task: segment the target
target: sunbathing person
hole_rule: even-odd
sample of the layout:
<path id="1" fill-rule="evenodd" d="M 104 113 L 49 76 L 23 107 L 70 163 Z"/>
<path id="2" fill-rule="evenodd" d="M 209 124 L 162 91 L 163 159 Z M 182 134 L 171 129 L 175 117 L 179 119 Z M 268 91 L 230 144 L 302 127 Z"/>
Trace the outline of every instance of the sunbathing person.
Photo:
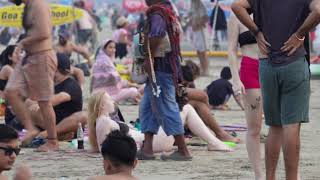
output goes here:
<path id="1" fill-rule="evenodd" d="M 88 107 L 89 119 L 88 123 L 89 127 L 89 138 L 93 151 L 98 151 L 100 146 L 104 139 L 111 131 L 115 130 L 119 130 L 129 134 L 136 142 L 138 144 L 142 146 L 144 140 L 144 136 L 141 132 L 136 130 L 121 122 L 112 121 L 109 115 L 114 111 L 114 102 L 108 94 L 104 91 L 96 91 L 91 97 L 89 101 Z M 188 126 L 193 133 L 201 138 L 208 143 L 208 151 L 231 151 L 231 149 L 213 135 L 205 125 L 195 111 L 190 105 L 185 105 L 181 113 L 181 116 L 184 124 Z M 161 128 L 160 128 L 157 135 L 154 136 L 153 147 L 153 151 L 158 152 L 171 151 L 173 148 L 174 138 L 171 136 L 167 136 Z M 144 157 L 147 158 L 155 158 L 153 157 Z"/>
<path id="2" fill-rule="evenodd" d="M 216 137 L 222 141 L 232 142 L 239 143 L 241 139 L 235 138 L 233 137 L 221 128 L 212 114 L 210 109 L 209 100 L 208 96 L 206 92 L 200 89 L 196 89 L 194 84 L 194 80 L 200 76 L 200 69 L 196 64 L 191 61 L 186 61 L 186 64 L 182 66 L 182 73 L 184 81 L 184 83 L 188 88 L 187 89 L 188 97 L 189 101 L 188 102 L 196 111 L 200 117 L 203 122 L 216 134 Z"/>
<path id="3" fill-rule="evenodd" d="M 132 173 L 136 166 L 138 162 L 136 158 L 137 152 L 137 146 L 135 140 L 131 137 L 126 134 L 121 132 L 117 130 L 118 131 L 112 131 L 106 138 L 103 142 L 101 146 L 101 153 L 103 157 L 103 164 L 104 170 L 106 175 L 89 178 L 89 180 L 106 180 L 104 179 L 113 180 L 137 180 Z"/>

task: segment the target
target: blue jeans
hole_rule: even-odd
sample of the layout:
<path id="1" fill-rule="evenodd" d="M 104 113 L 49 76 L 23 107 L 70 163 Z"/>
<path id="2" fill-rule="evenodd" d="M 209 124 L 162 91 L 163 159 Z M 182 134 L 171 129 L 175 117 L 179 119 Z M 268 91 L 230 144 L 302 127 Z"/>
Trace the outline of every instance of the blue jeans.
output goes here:
<path id="1" fill-rule="evenodd" d="M 157 134 L 160 126 L 162 127 L 164 131 L 168 136 L 173 135 L 184 135 L 184 128 L 180 117 L 180 113 L 178 105 L 176 101 L 176 97 L 175 88 L 172 75 L 167 73 L 160 72 L 156 72 L 157 84 L 160 86 L 161 92 L 159 97 L 154 96 L 152 92 L 152 88 L 148 82 L 144 91 L 144 95 L 140 105 L 140 112 L 141 129 L 142 133 L 150 133 Z"/>

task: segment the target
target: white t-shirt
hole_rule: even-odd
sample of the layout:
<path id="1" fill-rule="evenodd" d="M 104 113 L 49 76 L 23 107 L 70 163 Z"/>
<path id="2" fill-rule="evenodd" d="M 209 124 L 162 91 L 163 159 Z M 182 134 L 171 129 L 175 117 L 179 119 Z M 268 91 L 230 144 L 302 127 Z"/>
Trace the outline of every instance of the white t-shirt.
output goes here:
<path id="1" fill-rule="evenodd" d="M 83 30 L 88 29 L 86 30 L 90 29 L 93 29 L 92 18 L 89 13 L 85 10 L 83 10 L 83 15 L 78 21 L 79 25 L 79 29 Z"/>

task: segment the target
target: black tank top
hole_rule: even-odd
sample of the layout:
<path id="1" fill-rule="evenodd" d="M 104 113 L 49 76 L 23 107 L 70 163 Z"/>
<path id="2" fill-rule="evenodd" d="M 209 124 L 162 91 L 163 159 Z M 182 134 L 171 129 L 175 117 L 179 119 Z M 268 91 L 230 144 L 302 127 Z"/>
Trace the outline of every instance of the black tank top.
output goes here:
<path id="1" fill-rule="evenodd" d="M 255 38 L 250 31 L 246 31 L 242 33 L 241 33 L 238 38 L 238 43 L 239 41 L 240 47 L 241 47 L 245 45 L 256 44 L 257 42 Z"/>

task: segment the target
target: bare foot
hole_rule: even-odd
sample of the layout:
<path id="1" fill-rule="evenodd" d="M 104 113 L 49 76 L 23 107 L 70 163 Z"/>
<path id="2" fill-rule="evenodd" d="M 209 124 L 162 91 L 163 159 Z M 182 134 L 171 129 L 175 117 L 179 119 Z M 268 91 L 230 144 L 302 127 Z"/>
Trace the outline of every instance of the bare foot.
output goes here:
<path id="1" fill-rule="evenodd" d="M 36 149 L 34 152 L 47 152 L 58 151 L 59 149 L 59 145 L 57 140 L 48 140 L 45 144 Z"/>
<path id="2" fill-rule="evenodd" d="M 201 71 L 200 76 L 206 77 L 209 77 L 211 75 L 207 72 L 202 72 Z"/>
<path id="3" fill-rule="evenodd" d="M 22 146 L 30 144 L 35 137 L 39 134 L 39 130 L 35 129 L 33 130 L 27 131 L 27 132 L 21 141 L 22 145 Z"/>
<path id="4" fill-rule="evenodd" d="M 233 150 L 227 146 L 228 145 L 222 144 L 218 145 L 208 144 L 207 149 L 208 147 L 208 151 L 214 151 L 229 152 L 233 152 Z"/>
<path id="5" fill-rule="evenodd" d="M 242 141 L 238 138 L 236 138 L 225 132 L 226 133 L 224 133 L 221 135 L 217 135 L 217 138 L 222 141 L 227 142 L 233 142 L 237 144 L 241 143 Z"/>
<path id="6" fill-rule="evenodd" d="M 135 98 L 135 100 L 134 98 L 135 103 L 139 104 L 141 100 L 142 97 L 139 93 Z"/>
<path id="7" fill-rule="evenodd" d="M 70 132 L 65 134 L 59 135 L 58 136 L 58 140 L 61 141 L 68 141 L 73 139 L 75 135 L 75 133 L 74 132 Z"/>

